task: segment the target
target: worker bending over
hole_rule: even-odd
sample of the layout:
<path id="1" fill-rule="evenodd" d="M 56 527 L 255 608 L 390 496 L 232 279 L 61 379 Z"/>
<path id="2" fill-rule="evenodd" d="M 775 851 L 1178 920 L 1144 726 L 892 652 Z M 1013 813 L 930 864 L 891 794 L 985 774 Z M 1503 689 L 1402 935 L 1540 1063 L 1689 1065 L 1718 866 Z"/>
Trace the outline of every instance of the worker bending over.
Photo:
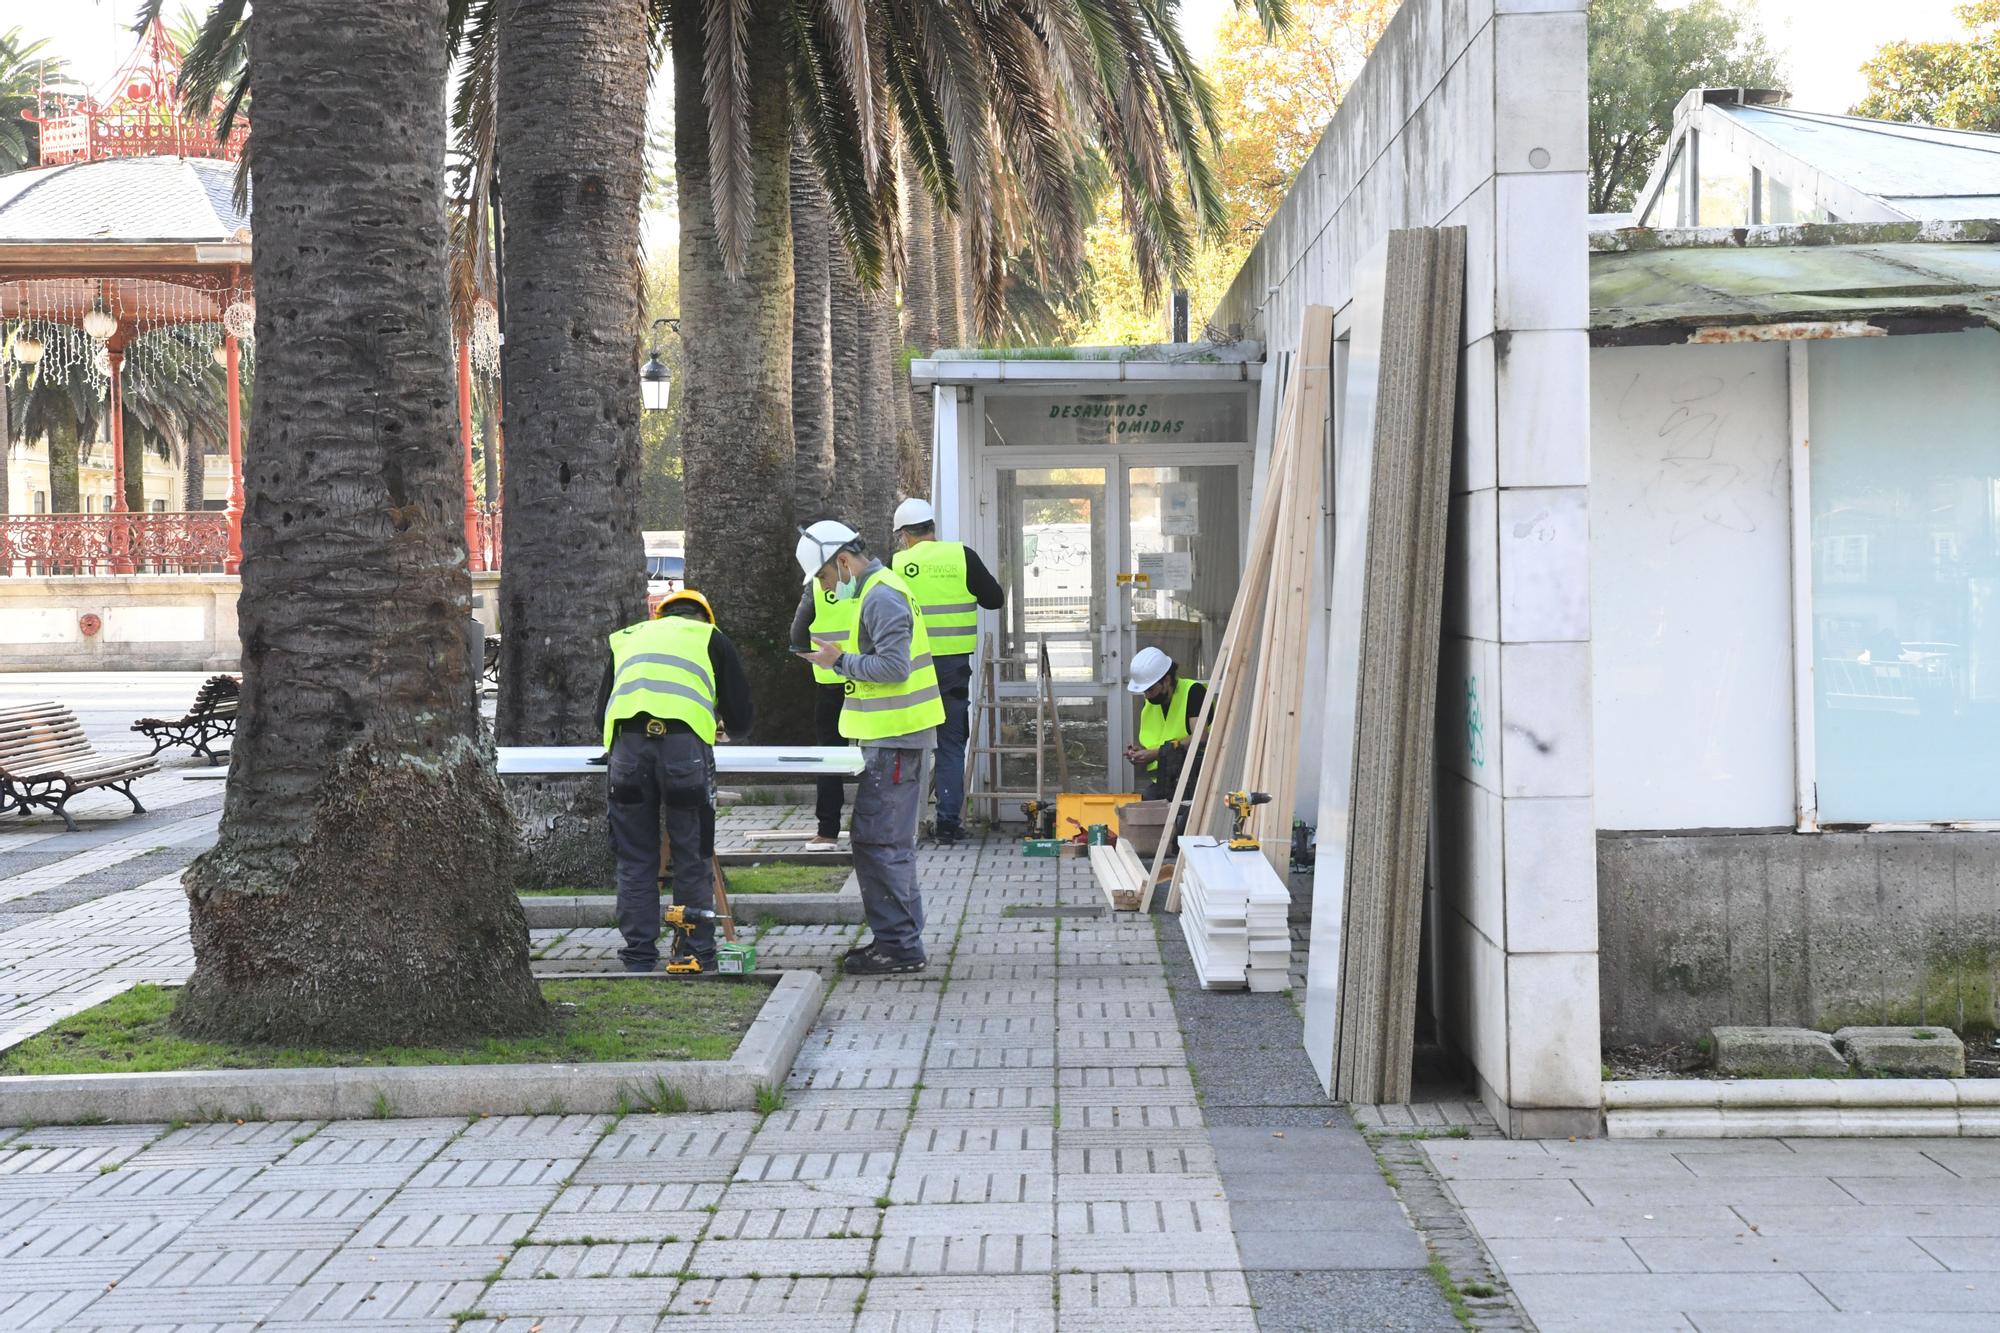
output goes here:
<path id="1" fill-rule="evenodd" d="M 1125 747 L 1125 759 L 1140 768 L 1144 784 L 1141 795 L 1148 800 L 1172 799 L 1182 768 L 1188 763 L 1188 747 L 1192 726 L 1205 703 L 1206 682 L 1181 678 L 1174 660 L 1157 647 L 1147 646 L 1134 656 L 1127 690 L 1146 699 L 1140 714 L 1139 745 Z"/>
<path id="2" fill-rule="evenodd" d="M 922 793 L 923 758 L 934 746 L 944 711 L 924 621 L 904 580 L 867 554 L 858 533 L 844 523 L 825 519 L 802 530 L 795 554 L 808 586 L 860 604 L 852 641 L 846 649 L 833 640 L 816 642 L 805 658 L 841 676 L 845 694 L 838 727 L 841 736 L 861 746 L 865 765 L 855 795 L 850 835 L 856 876 L 873 939 L 848 953 L 843 970 L 859 976 L 921 971 L 927 963 L 922 937 L 924 911 L 916 876 L 915 840 Z"/>
<path id="3" fill-rule="evenodd" d="M 714 624 L 713 610 L 700 592 L 685 589 L 667 596 L 653 618 L 610 635 L 610 660 L 600 694 L 608 759 L 608 818 L 617 863 L 617 918 L 625 944 L 618 954 L 627 972 L 646 973 L 656 969 L 662 918 L 659 885 L 662 815 L 671 856 L 672 901 L 686 908 L 713 911 L 714 749 L 719 723 L 736 742 L 747 738 L 754 719 L 749 684 L 736 646 Z M 702 921 L 689 935 L 693 958 L 704 972 L 714 969 L 714 922 Z"/>
<path id="4" fill-rule="evenodd" d="M 924 498 L 909 498 L 898 507 L 893 518 L 894 536 L 899 547 L 894 566 L 916 598 L 931 645 L 946 717 L 937 734 L 935 838 L 940 844 L 951 845 L 961 837 L 973 654 L 977 646 L 977 609 L 1000 610 L 1005 604 L 1004 590 L 976 553 L 962 543 L 936 540 L 934 507 Z"/>

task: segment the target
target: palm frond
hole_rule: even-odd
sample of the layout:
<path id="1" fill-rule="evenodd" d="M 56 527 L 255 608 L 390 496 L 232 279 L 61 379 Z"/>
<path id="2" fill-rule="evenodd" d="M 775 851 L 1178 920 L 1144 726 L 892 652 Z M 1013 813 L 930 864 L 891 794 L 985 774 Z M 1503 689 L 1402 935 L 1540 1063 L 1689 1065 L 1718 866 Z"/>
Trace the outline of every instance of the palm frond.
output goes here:
<path id="1" fill-rule="evenodd" d="M 867 0 L 823 0 L 823 9 L 839 39 L 840 80 L 852 94 L 855 114 L 854 136 L 860 143 L 868 180 L 872 184 L 881 170 L 879 122 L 882 113 L 877 99 L 878 81 L 868 21 Z"/>
<path id="2" fill-rule="evenodd" d="M 916 34 L 906 11 L 893 4 L 884 8 L 882 68 L 896 115 L 924 186 L 941 207 L 955 211 L 959 202 L 958 178 L 952 164 L 950 143 L 941 110 L 923 73 L 921 56 L 917 49 Z"/>
<path id="3" fill-rule="evenodd" d="M 875 148 L 874 135 L 857 133 L 855 98 L 844 82 L 839 37 L 826 31 L 832 25 L 809 3 L 795 3 L 785 10 L 792 27 L 792 77 L 795 100 L 795 123 L 825 194 L 828 214 L 864 285 L 879 283 L 883 267 L 883 247 L 863 138 Z"/>
<path id="4" fill-rule="evenodd" d="M 753 175 L 749 142 L 748 53 L 749 0 L 704 0 L 704 93 L 708 119 L 710 188 L 717 238 L 726 275 L 739 278 L 746 267 L 750 233 L 754 218 Z"/>

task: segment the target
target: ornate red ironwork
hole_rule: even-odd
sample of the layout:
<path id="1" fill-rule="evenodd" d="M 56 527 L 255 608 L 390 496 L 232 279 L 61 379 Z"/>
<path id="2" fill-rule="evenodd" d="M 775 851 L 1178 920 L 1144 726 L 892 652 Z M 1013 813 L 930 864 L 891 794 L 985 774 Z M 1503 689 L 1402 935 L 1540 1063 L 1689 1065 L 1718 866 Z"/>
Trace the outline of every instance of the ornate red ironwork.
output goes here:
<path id="1" fill-rule="evenodd" d="M 40 161 L 45 166 L 122 157 L 167 156 L 240 159 L 249 131 L 246 118 L 239 114 L 228 137 L 218 141 L 208 117 L 187 115 L 179 103 L 177 84 L 183 54 L 157 19 L 140 39 L 132 56 L 99 96 L 73 90 L 39 89 L 36 107 L 20 114 L 39 125 Z"/>
<path id="2" fill-rule="evenodd" d="M 102 575 L 126 571 L 144 574 L 179 574 L 221 572 L 228 555 L 229 533 L 228 515 L 220 511 L 84 514 L 0 515 L 0 575 Z"/>

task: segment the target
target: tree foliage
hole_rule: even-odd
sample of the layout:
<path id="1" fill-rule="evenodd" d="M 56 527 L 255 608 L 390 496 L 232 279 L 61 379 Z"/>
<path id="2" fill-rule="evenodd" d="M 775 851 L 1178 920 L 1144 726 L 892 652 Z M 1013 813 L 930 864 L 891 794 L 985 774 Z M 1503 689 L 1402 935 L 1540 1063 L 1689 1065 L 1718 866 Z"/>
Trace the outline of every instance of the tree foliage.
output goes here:
<path id="1" fill-rule="evenodd" d="M 36 106 L 38 87 L 44 75 L 54 76 L 60 72 L 62 62 L 46 54 L 46 40 L 28 41 L 17 27 L 0 34 L 0 174 L 22 169 L 38 164 L 38 138 L 35 127 L 21 115 Z"/>
<path id="2" fill-rule="evenodd" d="M 1736 6 L 1723 0 L 1695 0 L 1679 10 L 1662 9 L 1657 0 L 1592 0 L 1589 6 L 1590 210 L 1595 213 L 1629 211 L 1668 135 L 1677 103 L 1689 90 L 1705 87 L 1778 87 L 1783 77 L 1781 63 L 1755 24 Z"/>
<path id="3" fill-rule="evenodd" d="M 1288 23 L 1272 35 L 1256 15 L 1241 9 L 1225 19 L 1206 70 L 1221 131 L 1215 172 L 1224 210 L 1223 224 L 1205 236 L 1184 278 L 1195 322 L 1215 307 L 1319 140 L 1320 135 L 1399 6 L 1400 0 L 1315 0 L 1289 6 Z M 1086 344 L 1157 342 L 1167 334 L 1161 301 L 1147 291 L 1132 262 L 1129 235 L 1108 193 L 1085 242 L 1089 280 L 1070 302 L 1064 338 Z"/>
<path id="4" fill-rule="evenodd" d="M 1968 31 L 1965 40 L 1946 42 L 1889 42 L 1861 67 L 1870 92 L 1852 109 L 1855 115 L 1890 120 L 1918 122 L 1948 128 L 1993 132 L 2000 131 L 2000 0 L 1978 0 L 1958 6 L 1956 14 Z"/>

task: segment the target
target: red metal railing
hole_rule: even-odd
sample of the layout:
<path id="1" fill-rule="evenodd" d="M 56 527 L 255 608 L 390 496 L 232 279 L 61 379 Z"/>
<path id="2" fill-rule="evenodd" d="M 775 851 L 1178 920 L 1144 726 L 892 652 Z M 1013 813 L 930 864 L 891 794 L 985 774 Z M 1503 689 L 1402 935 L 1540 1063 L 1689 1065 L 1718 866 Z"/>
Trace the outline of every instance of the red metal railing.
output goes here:
<path id="1" fill-rule="evenodd" d="M 0 575 L 188 574 L 224 572 L 229 552 L 229 519 L 225 511 L 147 513 L 0 515 Z M 481 508 L 475 512 L 477 541 L 472 568 L 498 570 L 501 549 L 501 520 L 499 511 Z"/>
<path id="2" fill-rule="evenodd" d="M 147 513 L 0 515 L 0 574 L 67 575 L 130 573 L 167 574 L 222 572 L 228 556 L 229 534 L 228 514 L 217 511 Z"/>

